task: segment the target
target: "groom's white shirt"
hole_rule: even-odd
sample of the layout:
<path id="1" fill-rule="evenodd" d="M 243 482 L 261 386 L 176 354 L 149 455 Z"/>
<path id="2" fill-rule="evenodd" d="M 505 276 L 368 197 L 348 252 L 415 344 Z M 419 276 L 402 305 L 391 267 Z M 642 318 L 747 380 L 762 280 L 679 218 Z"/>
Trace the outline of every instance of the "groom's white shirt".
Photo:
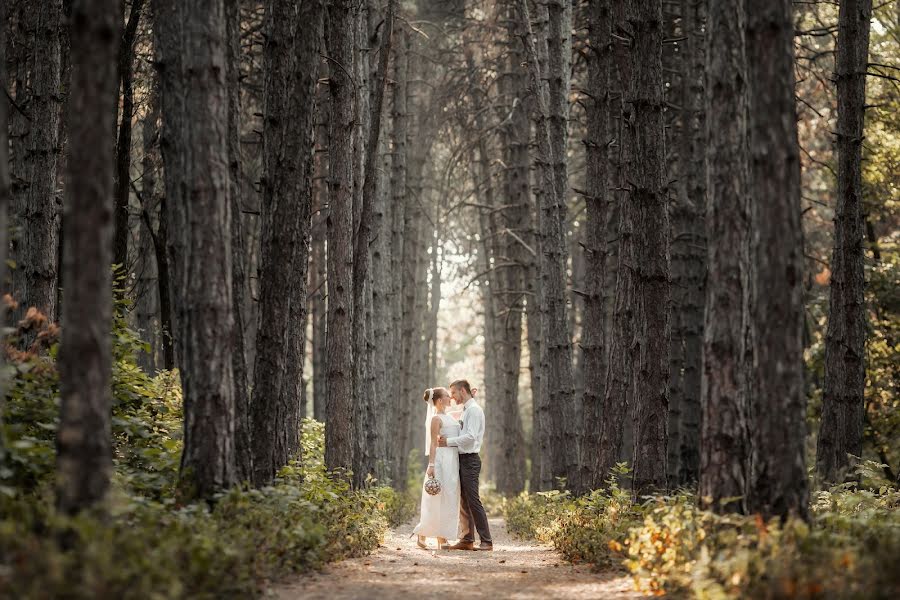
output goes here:
<path id="1" fill-rule="evenodd" d="M 464 405 L 464 410 L 462 418 L 463 425 L 459 436 L 447 438 L 446 442 L 448 446 L 454 446 L 459 448 L 459 452 L 463 454 L 474 453 L 478 453 L 481 447 L 485 430 L 485 420 L 482 408 L 475 402 L 474 398 L 470 398 Z"/>

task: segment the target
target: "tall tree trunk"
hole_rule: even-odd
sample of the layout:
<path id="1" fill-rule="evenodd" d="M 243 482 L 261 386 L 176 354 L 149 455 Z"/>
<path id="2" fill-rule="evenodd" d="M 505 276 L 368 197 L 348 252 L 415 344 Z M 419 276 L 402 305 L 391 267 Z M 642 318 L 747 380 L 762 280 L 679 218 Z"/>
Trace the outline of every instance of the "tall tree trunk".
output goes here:
<path id="1" fill-rule="evenodd" d="M 503 271 L 504 282 L 501 303 L 503 312 L 501 324 L 504 331 L 502 387 L 500 399 L 501 434 L 497 444 L 497 455 L 495 461 L 495 476 L 497 491 L 510 497 L 519 494 L 525 488 L 525 445 L 519 405 L 519 383 L 522 349 L 522 326 L 526 295 L 524 291 L 525 269 L 533 249 L 525 245 L 530 219 L 529 145 L 530 141 L 530 122 L 525 101 L 527 93 L 527 74 L 522 70 L 523 52 L 520 41 L 521 23 L 515 17 L 515 6 L 511 2 L 507 4 L 507 35 L 509 54 L 506 63 L 505 86 L 510 100 L 508 123 L 504 128 L 506 169 L 504 179 L 505 191 L 509 206 L 502 211 L 502 252 L 508 265 Z"/>
<path id="2" fill-rule="evenodd" d="M 857 478 L 851 470 L 850 455 L 861 457 L 863 428 L 866 322 L 864 292 L 865 288 L 862 201 L 861 155 L 865 106 L 865 86 L 872 5 L 871 0 L 846 0 L 840 4 L 836 62 L 837 107 L 838 112 L 837 135 L 838 168 L 833 257 L 831 263 L 830 305 L 826 337 L 825 376 L 821 423 L 817 446 L 816 463 L 818 477 L 825 483 L 836 483 Z"/>
<path id="3" fill-rule="evenodd" d="M 112 454 L 110 424 L 111 390 L 110 386 L 111 366 L 112 289 L 110 272 L 113 201 L 115 114 L 117 87 L 116 68 L 121 29 L 121 0 L 77 0 L 73 7 L 72 44 L 73 92 L 70 96 L 72 139 L 76 146 L 69 159 L 65 228 L 64 279 L 66 298 L 63 308 L 59 362 L 60 376 L 60 421 L 57 432 L 57 504 L 61 511 L 70 514 L 98 506 L 106 496 L 112 470 Z"/>
<path id="4" fill-rule="evenodd" d="M 115 230 L 113 256 L 113 262 L 118 265 L 123 274 L 127 274 L 128 264 L 129 214 L 132 124 L 134 109 L 134 46 L 144 0 L 132 0 L 130 11 L 119 49 L 118 62 L 118 73 L 121 84 L 122 110 L 116 149 L 115 214 Z"/>
<path id="5" fill-rule="evenodd" d="M 800 164 L 794 93 L 794 56 L 791 5 L 789 0 L 747 0 L 746 39 L 750 104 L 751 276 L 751 340 L 753 355 L 750 396 L 751 462 L 747 496 L 747 510 L 761 513 L 764 518 L 794 514 L 804 517 L 808 515 L 808 487 L 805 462 L 806 408 L 803 380 L 802 236 L 800 212 Z"/>
<path id="6" fill-rule="evenodd" d="M 355 93 L 350 72 L 353 67 L 353 19 L 351 1 L 337 0 L 328 6 L 327 48 L 330 59 L 331 126 L 329 158 L 329 188 L 330 208 L 327 243 L 328 251 L 328 318 L 327 327 L 328 375 L 325 458 L 328 469 L 351 468 L 353 455 L 354 406 L 352 394 L 353 360 L 351 339 L 354 313 L 352 303 L 353 139 Z"/>
<path id="7" fill-rule="evenodd" d="M 241 48 L 240 2 L 225 1 L 225 10 L 227 45 L 226 52 L 226 76 L 228 99 L 228 119 L 227 148 L 229 171 L 229 189 L 232 215 L 231 226 L 232 284 L 234 326 L 232 364 L 235 386 L 235 448 L 238 479 L 248 482 L 252 477 L 252 456 L 251 435 L 252 423 L 246 351 L 244 341 L 245 324 L 244 303 L 249 291 L 246 284 L 244 239 L 242 223 L 242 166 L 240 140 L 241 126 L 240 74 Z"/>
<path id="8" fill-rule="evenodd" d="M 392 166 L 390 187 L 392 191 L 391 248 L 391 303 L 393 372 L 401 375 L 400 394 L 391 410 L 395 417 L 396 431 L 405 432 L 410 418 L 411 400 L 408 394 L 411 388 L 407 382 L 409 376 L 404 354 L 403 287 L 404 283 L 403 258 L 404 230 L 407 188 L 408 106 L 407 98 L 408 64 L 410 49 L 410 33 L 404 28 L 400 28 L 397 38 L 397 50 L 395 55 L 392 97 Z M 391 474 L 393 486 L 398 489 L 405 489 L 407 456 L 409 451 L 405 437 L 401 432 L 398 442 L 393 445 L 392 462 L 394 468 Z"/>
<path id="9" fill-rule="evenodd" d="M 364 178 L 362 185 L 361 215 L 353 249 L 353 267 L 352 278 L 353 306 L 362 308 L 365 304 L 371 302 L 370 266 L 370 244 L 381 232 L 373 226 L 375 205 L 379 190 L 379 177 L 376 168 L 381 130 L 382 107 L 386 84 L 388 63 L 391 49 L 395 0 L 389 0 L 376 77 L 372 83 L 375 87 L 371 109 L 370 130 L 366 140 Z M 374 474 L 378 440 L 374 437 L 378 432 L 374 419 L 376 412 L 372 410 L 363 428 L 357 427 L 357 452 L 354 462 L 354 482 L 357 487 L 363 487 L 368 475 Z M 375 358 L 374 353 L 375 347 L 370 345 L 372 332 L 370 328 L 364 326 L 364 320 L 358 320 L 353 327 L 353 351 L 358 365 L 374 366 Z M 368 369 L 357 367 L 355 371 L 357 377 L 354 388 L 360 398 L 368 376 Z M 356 316 L 361 317 L 364 311 L 360 310 Z M 385 407 L 379 407 L 379 413 Z"/>
<path id="10" fill-rule="evenodd" d="M 684 129 L 682 133 L 682 162 L 686 176 L 684 198 L 688 213 L 683 235 L 690 241 L 684 250 L 685 272 L 683 281 L 686 291 L 681 317 L 684 356 L 682 363 L 678 454 L 676 479 L 669 484 L 689 485 L 698 481 L 700 465 L 699 445 L 701 380 L 707 265 L 705 220 L 706 208 L 706 180 L 705 153 L 706 149 L 704 96 L 706 21 L 707 1 L 682 0 L 682 9 L 685 43 L 685 54 L 689 61 L 684 68 L 689 77 L 685 87 Z"/>
<path id="11" fill-rule="evenodd" d="M 150 344 L 150 353 L 142 352 L 138 358 L 138 364 L 148 373 L 155 373 L 158 367 L 158 360 L 160 352 L 160 332 L 153 322 L 160 316 L 159 290 L 161 284 L 155 252 L 158 243 L 151 217 L 151 211 L 155 211 L 159 196 L 157 192 L 158 154 L 157 148 L 158 140 L 159 101 L 157 77 L 151 72 L 147 92 L 146 109 L 140 126 L 142 142 L 141 177 L 141 190 L 138 196 L 141 221 L 141 227 L 139 235 L 140 245 L 140 294 L 136 305 L 138 328 L 141 338 Z"/>
<path id="12" fill-rule="evenodd" d="M 631 76 L 626 97 L 626 110 L 630 110 L 630 143 L 636 160 L 629 162 L 627 173 L 630 190 L 628 205 L 624 215 L 632 231 L 641 233 L 634 237 L 634 302 L 635 342 L 638 361 L 632 363 L 634 382 L 633 432 L 634 450 L 633 490 L 636 496 L 666 489 L 666 444 L 667 440 L 669 307 L 667 190 L 664 139 L 662 56 L 663 29 L 661 0 L 650 2 L 639 0 L 629 4 L 628 17 L 633 29 L 630 51 Z"/>
<path id="13" fill-rule="evenodd" d="M 584 141 L 587 155 L 587 169 L 585 254 L 586 266 L 583 331 L 581 344 L 584 364 L 583 420 L 585 433 L 582 450 L 582 470 L 579 493 L 602 486 L 606 473 L 591 470 L 594 459 L 599 453 L 599 436 L 602 420 L 601 405 L 605 392 L 606 359 L 605 348 L 605 310 L 603 298 L 603 287 L 606 282 L 608 199 L 610 132 L 610 98 L 609 87 L 612 56 L 611 19 L 609 0 L 601 0 L 590 5 L 589 28 L 587 131 Z"/>
<path id="14" fill-rule="evenodd" d="M 0 296 L 5 295 L 8 291 L 6 282 L 7 272 L 6 262 L 9 242 L 8 230 L 9 224 L 9 210 L 11 202 L 11 196 L 9 152 L 9 105 L 8 98 L 12 97 L 9 85 L 7 66 L 7 43 L 10 17 L 8 4 L 4 2 L 0 7 L 0 94 L 5 94 L 0 100 Z M 5 395 L 5 380 L 0 380 L 0 426 L 2 426 L 3 402 Z M 5 302 L 0 308 L 0 324 L 6 325 L 6 307 Z M 0 367 L 4 361 L 0 357 Z"/>
<path id="15" fill-rule="evenodd" d="M 267 5 L 266 84 L 264 135 L 265 164 L 262 203 L 262 250 L 260 268 L 259 321 L 252 402 L 253 483 L 258 486 L 268 484 L 297 448 L 301 376 L 306 305 L 306 282 L 311 204 L 311 176 L 315 122 L 314 104 L 320 32 L 325 12 L 322 1 L 306 2 L 298 9 L 290 0 L 274 0 Z M 295 106 L 306 107 L 299 114 Z"/>
<path id="16" fill-rule="evenodd" d="M 231 241 L 231 212 L 227 149 L 226 29 L 224 5 L 221 0 L 206 0 L 184 5 L 174 0 L 154 0 L 154 11 L 162 88 L 164 133 L 162 143 L 165 170 L 171 253 L 174 269 L 174 292 L 179 362 L 184 401 L 184 445 L 180 474 L 181 493 L 187 498 L 208 497 L 236 482 L 234 384 L 232 363 L 233 343 L 233 315 Z"/>
<path id="17" fill-rule="evenodd" d="M 556 409 L 552 420 L 554 447 L 559 452 L 557 468 L 558 475 L 567 477 L 567 485 L 580 489 L 578 480 L 581 442 L 578 421 L 580 398 L 575 396 L 572 357 L 571 333 L 568 326 L 566 294 L 566 267 L 568 260 L 566 241 L 566 199 L 568 192 L 567 150 L 571 56 L 572 5 L 568 0 L 555 0 L 548 3 L 549 16 L 547 41 L 548 55 L 548 69 L 545 75 L 548 80 L 550 155 L 556 189 L 553 205 L 543 207 L 542 231 L 545 272 L 544 300 L 546 307 L 544 318 L 548 364 L 548 402 Z M 569 433 L 575 430 L 575 440 Z"/>
<path id="18" fill-rule="evenodd" d="M 15 216 L 19 224 L 20 237 L 13 245 L 13 259 L 17 266 L 13 274 L 13 295 L 19 305 L 17 318 L 33 305 L 52 321 L 57 319 L 57 296 L 60 223 L 59 204 L 56 195 L 61 109 L 61 54 L 60 33 L 62 14 L 62 0 L 42 0 L 35 6 L 25 6 L 20 16 L 31 35 L 30 71 L 17 73 L 22 85 L 16 96 L 17 106 L 28 106 L 27 116 L 22 124 L 23 144 L 14 143 L 13 178 L 21 182 L 13 187 Z M 31 91 L 26 95 L 24 91 L 26 84 Z"/>
<path id="19" fill-rule="evenodd" d="M 329 112 L 328 90 L 326 86 L 320 86 L 317 92 L 316 102 L 317 108 L 317 125 L 315 159 L 315 172 L 313 188 L 315 201 L 311 222 L 311 252 L 310 279 L 312 334 L 313 400 L 313 416 L 317 421 L 324 422 L 326 413 L 327 368 L 326 335 L 327 310 L 326 283 L 326 225 L 328 210 L 328 191 L 327 186 L 329 134 Z"/>
<path id="20" fill-rule="evenodd" d="M 703 504 L 718 512 L 742 512 L 749 460 L 749 438 L 746 388 L 749 364 L 747 360 L 745 334 L 748 322 L 749 280 L 749 170 L 747 62 L 744 32 L 746 16 L 742 5 L 725 0 L 711 0 L 709 13 L 707 94 L 708 136 L 707 161 L 709 177 L 707 213 L 708 257 L 707 306 L 703 355 L 701 461 L 699 496 Z"/>
<path id="21" fill-rule="evenodd" d="M 545 93 L 542 88 L 537 52 L 534 42 L 527 2 L 519 0 L 519 18 L 526 33 L 523 37 L 530 76 L 530 85 L 535 101 L 539 127 L 536 161 L 541 166 L 543 183 L 540 225 L 541 229 L 542 333 L 545 342 L 547 403 L 552 410 L 549 422 L 552 453 L 551 468 L 552 479 L 566 477 L 571 484 L 575 481 L 577 465 L 577 446 L 564 434 L 574 419 L 574 386 L 572 370 L 572 351 L 566 314 L 566 263 L 564 183 L 560 174 L 559 162 L 566 160 L 555 155 L 561 149 L 559 123 L 565 124 L 567 109 L 567 99 L 557 97 L 561 89 L 568 89 L 568 72 L 559 72 L 569 62 L 563 51 L 566 45 L 562 38 L 569 35 L 571 13 L 558 2 L 550 7 L 550 23 L 548 39 L 549 55 L 548 72 L 556 88 L 556 95 Z M 554 100 L 551 111 L 549 97 Z"/>

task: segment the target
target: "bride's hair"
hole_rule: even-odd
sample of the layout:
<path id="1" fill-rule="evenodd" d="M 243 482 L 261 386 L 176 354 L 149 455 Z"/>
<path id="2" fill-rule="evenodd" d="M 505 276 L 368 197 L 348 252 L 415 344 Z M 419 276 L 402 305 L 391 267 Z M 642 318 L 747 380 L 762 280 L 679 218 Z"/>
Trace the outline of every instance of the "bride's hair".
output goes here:
<path id="1" fill-rule="evenodd" d="M 442 398 L 449 395 L 449 393 L 446 389 L 441 387 L 435 388 L 429 388 L 425 390 L 423 398 L 425 402 L 431 402 L 433 403 Z"/>

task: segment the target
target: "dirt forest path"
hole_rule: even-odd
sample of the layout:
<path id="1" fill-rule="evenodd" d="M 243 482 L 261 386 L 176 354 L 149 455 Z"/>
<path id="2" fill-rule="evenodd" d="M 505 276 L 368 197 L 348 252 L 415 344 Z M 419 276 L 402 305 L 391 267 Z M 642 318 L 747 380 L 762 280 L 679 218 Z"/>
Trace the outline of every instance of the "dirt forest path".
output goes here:
<path id="1" fill-rule="evenodd" d="M 633 591 L 631 579 L 620 572 L 594 573 L 588 566 L 568 564 L 551 548 L 513 538 L 508 533 L 503 519 L 490 519 L 495 551 L 489 552 L 422 550 L 416 546 L 415 537 L 410 537 L 414 525 L 406 525 L 389 532 L 383 545 L 372 555 L 328 565 L 323 571 L 304 576 L 275 588 L 273 596 L 282 600 L 313 599 L 340 600 L 362 598 L 415 598 L 437 594 L 451 594 L 448 598 L 478 599 L 482 598 L 537 599 L 555 598 L 566 599 L 636 599 L 645 597 Z M 435 545 L 432 538 L 428 545 Z"/>

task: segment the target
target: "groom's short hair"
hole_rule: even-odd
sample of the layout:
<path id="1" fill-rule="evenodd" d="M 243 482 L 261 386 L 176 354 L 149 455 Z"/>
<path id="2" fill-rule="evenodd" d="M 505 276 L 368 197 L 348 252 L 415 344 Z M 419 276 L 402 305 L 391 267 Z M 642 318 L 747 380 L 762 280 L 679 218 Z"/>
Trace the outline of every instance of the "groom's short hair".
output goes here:
<path id="1" fill-rule="evenodd" d="M 450 385 L 451 388 L 456 388 L 465 390 L 470 397 L 472 393 L 471 387 L 468 381 L 463 379 L 453 381 Z"/>

